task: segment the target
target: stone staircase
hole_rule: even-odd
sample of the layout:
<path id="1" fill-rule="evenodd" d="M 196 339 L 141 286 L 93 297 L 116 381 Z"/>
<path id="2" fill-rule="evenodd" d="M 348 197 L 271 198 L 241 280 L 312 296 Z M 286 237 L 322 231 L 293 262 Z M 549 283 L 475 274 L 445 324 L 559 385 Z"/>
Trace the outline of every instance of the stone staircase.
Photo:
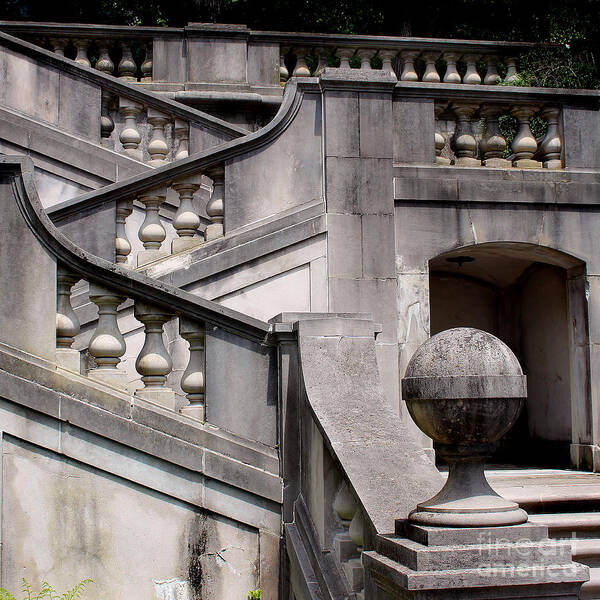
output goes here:
<path id="1" fill-rule="evenodd" d="M 519 503 L 529 514 L 530 522 L 548 526 L 550 539 L 571 539 L 573 559 L 590 567 L 590 580 L 582 585 L 580 598 L 588 600 L 600 598 L 600 474 L 576 471 L 545 469 L 490 469 L 485 472 L 491 485 L 502 495 Z"/>

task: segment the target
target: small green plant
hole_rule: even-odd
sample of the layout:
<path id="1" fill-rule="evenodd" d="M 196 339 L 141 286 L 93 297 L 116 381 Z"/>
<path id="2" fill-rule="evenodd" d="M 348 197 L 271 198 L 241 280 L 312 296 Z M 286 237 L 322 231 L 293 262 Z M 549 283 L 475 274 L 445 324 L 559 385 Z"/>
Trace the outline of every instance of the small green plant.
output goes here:
<path id="1" fill-rule="evenodd" d="M 47 581 L 43 581 L 41 585 L 40 591 L 36 593 L 30 583 L 23 577 L 22 586 L 23 600 L 75 600 L 81 597 L 86 587 L 89 583 L 93 583 L 93 579 L 84 579 L 77 584 L 71 589 L 61 594 L 51 585 Z M 4 588 L 0 588 L 0 600 L 17 600 L 16 597 Z"/>
<path id="2" fill-rule="evenodd" d="M 257 590 L 251 591 L 248 592 L 248 600 L 260 600 L 261 598 L 261 591 L 262 590 L 258 589 Z"/>

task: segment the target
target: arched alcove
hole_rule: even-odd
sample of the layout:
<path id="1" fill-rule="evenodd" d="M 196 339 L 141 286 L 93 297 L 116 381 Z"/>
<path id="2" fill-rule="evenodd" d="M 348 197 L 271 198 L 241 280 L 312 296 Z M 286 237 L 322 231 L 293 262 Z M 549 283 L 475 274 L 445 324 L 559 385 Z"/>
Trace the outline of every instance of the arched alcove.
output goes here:
<path id="1" fill-rule="evenodd" d="M 589 355 L 579 342 L 587 326 L 585 294 L 585 264 L 578 259 L 552 249 L 528 244 L 503 242 L 468 246 L 440 255 L 429 261 L 430 318 L 431 334 L 453 327 L 465 326 L 476 327 L 493 333 L 509 345 L 518 357 L 528 378 L 528 400 L 519 421 L 502 442 L 494 461 L 512 464 L 563 467 L 570 466 L 570 447 L 578 437 L 581 430 L 589 426 L 589 387 L 587 378 Z"/>

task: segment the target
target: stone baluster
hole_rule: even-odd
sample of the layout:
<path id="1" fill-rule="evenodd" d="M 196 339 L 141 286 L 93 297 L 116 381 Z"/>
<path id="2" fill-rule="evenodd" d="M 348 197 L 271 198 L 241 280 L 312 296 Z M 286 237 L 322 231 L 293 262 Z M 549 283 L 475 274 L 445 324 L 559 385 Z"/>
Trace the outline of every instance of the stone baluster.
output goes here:
<path id="1" fill-rule="evenodd" d="M 121 42 L 122 57 L 118 65 L 118 70 L 119 78 L 129 82 L 133 82 L 137 81 L 136 74 L 137 70 L 137 66 L 133 58 L 131 47 L 126 43 Z"/>
<path id="2" fill-rule="evenodd" d="M 391 49 L 384 49 L 379 52 L 379 54 L 382 59 L 382 71 L 391 75 L 394 79 L 398 79 L 394 69 L 392 61 L 396 56 L 398 51 Z"/>
<path id="3" fill-rule="evenodd" d="M 303 47 L 299 47 L 295 49 L 296 59 L 296 65 L 293 71 L 293 77 L 309 77 L 311 74 L 306 62 L 306 57 L 308 53 L 307 49 Z"/>
<path id="4" fill-rule="evenodd" d="M 327 66 L 327 62 L 329 51 L 329 49 L 325 47 L 319 47 L 315 49 L 315 53 L 318 59 L 318 63 L 314 73 L 314 76 L 318 77 L 322 74 L 324 70 Z"/>
<path id="5" fill-rule="evenodd" d="M 56 321 L 56 363 L 61 366 L 71 371 L 80 372 L 80 353 L 76 350 L 71 348 L 74 338 L 80 332 L 80 325 L 79 320 L 71 305 L 71 288 L 81 278 L 59 265 L 57 271 L 57 298 Z"/>
<path id="6" fill-rule="evenodd" d="M 127 384 L 126 372 L 117 368 L 121 357 L 125 353 L 126 345 L 117 323 L 117 308 L 126 299 L 110 289 L 90 282 L 89 295 L 90 301 L 98 306 L 98 320 L 95 332 L 90 340 L 88 348 L 89 353 L 95 360 L 97 367 L 88 371 L 88 377 L 114 387 L 125 388 Z"/>
<path id="7" fill-rule="evenodd" d="M 50 42 L 53 48 L 53 51 L 56 55 L 64 57 L 65 55 L 65 49 L 69 41 L 65 38 L 54 38 L 50 40 Z"/>
<path id="8" fill-rule="evenodd" d="M 198 245 L 202 243 L 202 239 L 196 236 L 198 228 L 200 224 L 200 218 L 197 211 L 194 206 L 193 201 L 194 194 L 200 187 L 200 183 L 201 175 L 193 175 L 176 181 L 172 186 L 174 190 L 178 193 L 180 200 L 179 206 L 172 223 L 179 237 L 173 240 L 171 249 L 172 253 L 177 253 Z"/>
<path id="9" fill-rule="evenodd" d="M 487 167 L 500 168 L 509 168 L 511 165 L 511 161 L 505 158 L 504 154 L 507 148 L 507 141 L 501 133 L 499 128 L 498 117 L 506 111 L 503 107 L 496 105 L 484 105 L 480 111 L 481 116 L 485 117 L 487 125 L 486 131 L 480 144 L 480 148 L 482 155 L 482 164 Z"/>
<path id="10" fill-rule="evenodd" d="M 148 83 L 152 82 L 153 78 L 153 47 L 152 42 L 145 45 L 145 58 L 140 68 L 141 72 L 141 82 Z"/>
<path id="11" fill-rule="evenodd" d="M 371 60 L 377 51 L 370 49 L 357 49 L 357 55 L 361 61 L 360 70 L 371 70 Z"/>
<path id="12" fill-rule="evenodd" d="M 460 75 L 458 72 L 456 64 L 459 57 L 459 55 L 455 53 L 450 52 L 446 52 L 442 55 L 447 64 L 445 73 L 443 79 L 443 83 L 454 84 L 460 84 L 462 80 Z"/>
<path id="13" fill-rule="evenodd" d="M 517 66 L 516 65 L 517 59 L 514 57 L 506 57 L 507 73 L 505 78 L 505 82 L 513 84 L 517 82 L 518 80 Z"/>
<path id="14" fill-rule="evenodd" d="M 130 252 L 131 254 L 131 245 L 127 237 L 126 230 L 126 220 L 133 210 L 133 200 L 131 199 L 121 199 L 116 202 L 116 232 L 115 247 L 116 263 L 122 266 L 126 266 Z"/>
<path id="15" fill-rule="evenodd" d="M 427 52 L 423 54 L 423 59 L 425 60 L 426 66 L 422 79 L 423 82 L 438 83 L 440 82 L 440 76 L 436 68 L 435 62 L 439 57 L 439 52 Z"/>
<path id="16" fill-rule="evenodd" d="M 446 166 L 450 165 L 450 159 L 441 155 L 446 143 L 446 140 L 439 130 L 439 119 L 442 114 L 447 108 L 446 104 L 440 104 L 436 103 L 434 107 L 435 117 L 435 136 L 434 140 L 436 157 L 435 161 L 437 165 Z"/>
<path id="17" fill-rule="evenodd" d="M 180 160 L 189 157 L 189 123 L 180 119 L 175 119 L 174 125 L 175 147 L 173 160 Z"/>
<path id="18" fill-rule="evenodd" d="M 165 128 L 170 121 L 170 117 L 150 107 L 147 110 L 147 120 L 152 127 L 151 136 L 147 147 L 150 157 L 148 164 L 154 167 L 164 166 L 168 163 L 167 158 L 169 150 L 165 133 Z"/>
<path id="19" fill-rule="evenodd" d="M 91 64 L 88 57 L 87 52 L 89 45 L 88 40 L 82 39 L 75 39 L 74 43 L 76 50 L 76 56 L 74 60 L 79 64 L 90 68 Z"/>
<path id="20" fill-rule="evenodd" d="M 559 134 L 558 121 L 560 114 L 560 109 L 555 107 L 546 107 L 541 111 L 541 115 L 547 122 L 547 130 L 545 135 L 540 144 L 540 149 L 544 168 L 553 169 L 558 169 L 562 168 L 561 151 L 562 153 L 562 142 Z"/>
<path id="21" fill-rule="evenodd" d="M 205 234 L 206 242 L 224 236 L 224 170 L 223 166 L 211 167 L 206 171 L 206 175 L 213 180 L 213 190 L 210 199 L 207 204 L 206 209 L 207 214 L 212 222 L 206 227 Z"/>
<path id="22" fill-rule="evenodd" d="M 179 333 L 189 344 L 190 355 L 188 365 L 181 378 L 181 387 L 185 394 L 190 404 L 181 408 L 179 412 L 205 422 L 205 325 L 180 316 L 179 321 Z"/>
<path id="23" fill-rule="evenodd" d="M 279 70 L 280 84 L 283 88 L 289 78 L 289 72 L 285 63 L 285 59 L 288 52 L 289 52 L 289 48 L 285 47 L 280 47 L 280 59 Z"/>
<path id="24" fill-rule="evenodd" d="M 407 50 L 402 51 L 400 55 L 403 62 L 402 71 L 400 78 L 401 81 L 418 81 L 419 79 L 418 75 L 415 69 L 414 63 L 420 53 L 419 51 Z"/>
<path id="25" fill-rule="evenodd" d="M 542 163 L 533 159 L 533 157 L 537 150 L 537 141 L 530 129 L 530 118 L 537 112 L 538 107 L 531 105 L 523 105 L 512 108 L 511 114 L 516 117 L 519 123 L 519 128 L 515 137 L 512 142 L 513 162 L 514 166 L 520 168 L 538 168 L 542 167 Z"/>
<path id="26" fill-rule="evenodd" d="M 110 112 L 110 108 L 112 101 L 112 97 L 108 94 L 103 92 L 101 102 L 101 117 L 100 124 L 101 142 L 102 146 L 109 148 L 114 151 L 114 142 L 111 138 L 115 125 Z"/>
<path id="27" fill-rule="evenodd" d="M 466 72 L 463 78 L 463 83 L 476 85 L 481 84 L 481 77 L 477 70 L 477 62 L 479 59 L 478 55 L 471 54 L 463 55 L 463 60 L 466 64 L 467 68 Z"/>
<path id="28" fill-rule="evenodd" d="M 143 156 L 142 151 L 139 147 L 142 139 L 136 123 L 137 116 L 141 113 L 143 106 L 133 101 L 123 97 L 119 97 L 119 111 L 124 115 L 124 127 L 120 134 L 119 138 L 123 146 L 123 153 L 137 160 L 142 161 Z"/>
<path id="29" fill-rule="evenodd" d="M 456 156 L 455 164 L 458 166 L 481 166 L 481 161 L 476 158 L 477 148 L 477 142 L 472 132 L 471 120 L 478 108 L 477 104 L 460 103 L 452 106 L 453 111 L 457 117 L 455 133 L 452 142 L 452 146 Z"/>
<path id="30" fill-rule="evenodd" d="M 349 527 L 348 533 L 352 543 L 356 546 L 356 550 L 358 555 L 356 558 L 350 558 L 344 565 L 344 570 L 352 590 L 360 594 L 364 587 L 364 572 L 360 556 L 362 554 L 364 541 L 364 519 L 362 514 L 362 510 L 358 508 L 355 512 Z"/>
<path id="31" fill-rule="evenodd" d="M 96 60 L 95 69 L 108 75 L 112 75 L 114 71 L 114 64 L 109 54 L 109 49 L 107 44 L 103 43 L 99 48 L 99 56 L 97 62 Z"/>
<path id="32" fill-rule="evenodd" d="M 344 531 L 336 535 L 334 539 L 334 548 L 340 565 L 345 573 L 352 590 L 356 592 L 362 589 L 363 585 L 363 577 L 362 566 L 360 563 L 360 555 L 357 544 L 352 538 L 358 539 L 356 530 L 358 523 L 354 520 L 359 511 L 354 496 L 345 480 L 343 480 L 337 493 L 334 499 L 333 508 L 341 521 Z"/>
<path id="33" fill-rule="evenodd" d="M 496 57 L 492 55 L 487 55 L 485 58 L 487 67 L 487 71 L 484 80 L 484 85 L 496 85 L 501 82 L 501 78 L 497 72 L 496 61 Z"/>
<path id="34" fill-rule="evenodd" d="M 160 206 L 163 204 L 166 198 L 166 189 L 162 188 L 156 188 L 138 195 L 138 199 L 145 207 L 145 218 L 138 232 L 138 236 L 144 247 L 143 251 L 138 252 L 137 257 L 137 266 L 139 267 L 169 255 L 166 251 L 161 250 L 161 246 L 166 237 L 166 232 L 164 227 L 160 220 L 159 213 Z"/>
<path id="35" fill-rule="evenodd" d="M 354 49 L 350 48 L 339 48 L 336 53 L 340 59 L 340 63 L 339 68 L 342 69 L 347 69 L 351 68 L 350 65 L 350 59 L 354 54 Z"/>
<path id="36" fill-rule="evenodd" d="M 172 360 L 164 345 L 163 334 L 163 326 L 172 316 L 168 311 L 142 301 L 136 301 L 134 308 L 134 317 L 145 325 L 145 342 L 137 358 L 135 365 L 137 371 L 142 377 L 144 388 L 136 391 L 136 395 L 173 410 L 175 409 L 175 395 L 172 389 L 166 387 L 166 379 L 172 368 Z"/>

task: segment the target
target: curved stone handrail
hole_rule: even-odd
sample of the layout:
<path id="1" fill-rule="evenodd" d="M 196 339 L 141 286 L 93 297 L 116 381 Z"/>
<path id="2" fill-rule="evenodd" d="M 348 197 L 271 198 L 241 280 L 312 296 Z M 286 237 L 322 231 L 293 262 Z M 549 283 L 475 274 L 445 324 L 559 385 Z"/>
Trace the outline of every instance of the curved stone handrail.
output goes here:
<path id="1" fill-rule="evenodd" d="M 11 49 L 61 70 L 100 86 L 102 89 L 130 99 L 182 119 L 188 120 L 218 134 L 234 139 L 238 138 L 247 134 L 247 130 L 241 127 L 233 125 L 208 114 L 150 92 L 89 67 L 84 66 L 66 58 L 8 34 L 0 32 L 0 45 Z"/>
<path id="2" fill-rule="evenodd" d="M 281 106 L 275 117 L 264 127 L 241 138 L 229 141 L 210 149 L 193 155 L 186 159 L 182 159 L 171 165 L 157 168 L 151 172 L 135 176 L 55 205 L 47 210 L 57 221 L 80 210 L 93 208 L 109 202 L 132 197 L 142 191 L 220 164 L 226 160 L 234 158 L 241 154 L 257 150 L 280 136 L 290 125 L 298 111 L 302 102 L 304 89 L 319 85 L 316 78 L 306 78 L 304 79 L 291 79 L 287 86 Z"/>
<path id="3" fill-rule="evenodd" d="M 28 157 L 2 156 L 0 160 L 0 173 L 11 178 L 13 191 L 20 213 L 35 237 L 45 250 L 65 267 L 79 274 L 92 282 L 105 286 L 130 298 L 153 304 L 191 319 L 201 320 L 224 329 L 234 334 L 262 344 L 273 345 L 270 335 L 271 328 L 269 324 L 150 278 L 142 274 L 121 267 L 86 252 L 74 244 L 57 230 L 46 214 L 39 200 L 35 185 L 33 163 Z"/>

